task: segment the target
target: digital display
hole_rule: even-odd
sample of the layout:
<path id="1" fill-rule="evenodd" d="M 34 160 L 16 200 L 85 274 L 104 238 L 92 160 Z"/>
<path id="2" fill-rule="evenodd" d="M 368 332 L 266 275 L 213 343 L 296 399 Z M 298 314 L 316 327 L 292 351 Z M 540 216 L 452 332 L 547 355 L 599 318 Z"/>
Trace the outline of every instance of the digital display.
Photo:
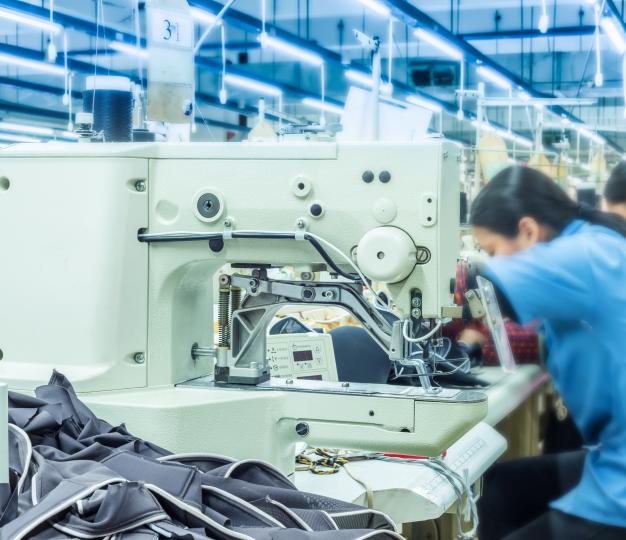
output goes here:
<path id="1" fill-rule="evenodd" d="M 313 359 L 313 355 L 311 350 L 304 350 L 300 351 L 294 351 L 293 354 L 293 358 L 295 362 L 299 362 L 312 361 Z"/>
<path id="2" fill-rule="evenodd" d="M 320 381 L 323 380 L 322 375 L 311 375 L 309 376 L 304 376 L 298 377 L 298 379 L 303 380 L 316 380 Z"/>

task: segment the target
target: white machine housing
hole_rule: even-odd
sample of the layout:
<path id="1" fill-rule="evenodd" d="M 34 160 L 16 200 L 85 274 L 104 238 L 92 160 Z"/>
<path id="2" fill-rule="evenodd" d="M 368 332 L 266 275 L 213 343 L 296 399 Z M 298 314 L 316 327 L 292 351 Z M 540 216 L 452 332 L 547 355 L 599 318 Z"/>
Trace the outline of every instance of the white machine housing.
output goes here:
<path id="1" fill-rule="evenodd" d="M 138 241 L 139 231 L 168 234 L 182 231 L 200 233 L 229 230 L 312 231 L 356 260 L 359 241 L 368 237 L 368 249 L 377 249 L 386 265 L 388 245 L 376 246 L 376 238 L 385 238 L 384 230 L 399 232 L 431 257 L 400 273 L 384 270 L 404 279 L 387 286 L 400 311 L 410 314 L 412 294 L 418 289 L 422 296 L 421 309 L 425 317 L 445 317 L 452 304 L 450 289 L 458 247 L 459 196 L 458 147 L 450 142 L 435 140 L 414 144 L 259 143 L 137 144 L 42 144 L 20 145 L 0 150 L 0 243 L 3 257 L 0 284 L 0 378 L 14 390 L 31 391 L 48 380 L 54 368 L 66 375 L 86 402 L 109 422 L 126 422 L 131 432 L 176 451 L 211 451 L 243 458 L 260 457 L 292 473 L 294 444 L 303 438 L 313 445 L 438 455 L 487 414 L 484 394 L 450 390 L 427 396 L 418 388 L 352 386 L 327 390 L 330 382 L 306 381 L 304 391 L 212 388 L 200 382 L 213 372 L 213 359 L 192 357 L 192 345 L 210 346 L 214 343 L 213 308 L 217 293 L 216 277 L 226 264 L 245 263 L 318 267 L 321 257 L 307 242 L 292 240 L 225 240 L 223 250 L 213 252 L 206 241 L 153 244 Z M 216 214 L 209 218 L 201 214 L 199 202 L 208 192 L 220 200 Z"/>
<path id="2" fill-rule="evenodd" d="M 210 359 L 192 360 L 190 353 L 193 344 L 213 344 L 214 277 L 226 263 L 244 262 L 300 266 L 322 262 L 319 256 L 306 242 L 234 240 L 226 243 L 222 252 L 214 255 L 205 242 L 147 245 L 136 240 L 140 228 L 154 233 L 223 231 L 227 219 L 235 230 L 294 231 L 299 220 L 312 232 L 331 241 L 345 253 L 354 255 L 359 241 L 371 231 L 392 227 L 431 252 L 430 263 L 414 266 L 408 278 L 388 286 L 395 302 L 404 313 L 410 313 L 410 290 L 420 289 L 424 317 L 440 317 L 451 304 L 450 281 L 455 277 L 459 216 L 458 157 L 461 150 L 453 143 L 437 140 L 414 144 L 253 144 L 239 143 L 181 144 L 33 144 L 4 149 L 0 154 L 0 175 L 10 186 L 0 193 L 0 240 L 3 251 L 3 278 L 0 283 L 0 348 L 3 352 L 0 375 L 16 388 L 27 390 L 47 381 L 53 367 L 68 375 L 79 391 L 92 392 L 175 384 L 208 374 L 213 367 Z M 198 217 L 197 200 L 206 192 L 219 194 L 223 204 L 213 219 Z M 313 203 L 322 206 L 323 214 L 315 218 L 309 213 Z M 378 179 L 385 170 L 391 178 L 385 183 Z M 378 251 L 386 250 L 383 234 Z M 373 182 L 362 179 L 371 171 Z"/>

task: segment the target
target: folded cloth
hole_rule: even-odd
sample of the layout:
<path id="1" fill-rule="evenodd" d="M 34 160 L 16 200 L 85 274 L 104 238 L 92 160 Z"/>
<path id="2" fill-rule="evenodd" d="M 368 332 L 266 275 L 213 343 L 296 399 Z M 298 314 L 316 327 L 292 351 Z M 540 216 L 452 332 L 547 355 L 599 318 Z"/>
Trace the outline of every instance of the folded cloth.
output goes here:
<path id="1" fill-rule="evenodd" d="M 160 447 L 131 435 L 123 425 L 115 427 L 96 417 L 78 398 L 69 381 L 58 372 L 54 372 L 48 385 L 38 388 L 34 397 L 13 393 L 9 397 L 10 484 L 0 486 L 0 540 L 60 540 L 82 538 L 118 540 L 151 540 L 170 538 L 193 540 L 208 538 L 219 540 L 312 540 L 401 539 L 392 521 L 382 513 L 332 499 L 298 491 L 289 480 L 270 464 L 253 460 L 238 461 L 209 454 L 175 455 Z"/>

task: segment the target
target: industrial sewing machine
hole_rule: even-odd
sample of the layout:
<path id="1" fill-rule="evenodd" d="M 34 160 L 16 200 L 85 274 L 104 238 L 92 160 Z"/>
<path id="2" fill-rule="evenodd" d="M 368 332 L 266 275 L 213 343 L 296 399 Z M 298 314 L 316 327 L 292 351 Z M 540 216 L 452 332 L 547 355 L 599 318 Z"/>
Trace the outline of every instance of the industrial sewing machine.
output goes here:
<path id="1" fill-rule="evenodd" d="M 88 405 L 110 422 L 125 422 L 134 433 L 176 451 L 208 451 L 270 461 L 288 473 L 293 471 L 294 443 L 437 456 L 486 415 L 486 397 L 479 392 L 432 388 L 424 370 L 422 387 L 347 384 L 326 381 L 270 378 L 265 344 L 267 326 L 279 308 L 289 304 L 337 305 L 349 310 L 394 360 L 408 361 L 413 346 L 437 331 L 436 321 L 458 314 L 449 293 L 458 249 L 458 147 L 443 140 L 412 144 L 259 143 L 197 144 L 66 144 L 22 145 L 0 150 L 0 243 L 3 255 L 0 300 L 0 378 L 16 390 L 28 391 L 47 380 L 53 368 L 67 375 Z M 323 268 L 337 277 L 327 282 L 274 280 L 267 276 L 271 267 L 288 265 L 314 273 Z M 387 283 L 399 320 L 392 324 L 382 314 L 385 306 L 363 295 L 368 280 Z M 219 303 L 219 340 L 214 346 L 213 305 Z"/>

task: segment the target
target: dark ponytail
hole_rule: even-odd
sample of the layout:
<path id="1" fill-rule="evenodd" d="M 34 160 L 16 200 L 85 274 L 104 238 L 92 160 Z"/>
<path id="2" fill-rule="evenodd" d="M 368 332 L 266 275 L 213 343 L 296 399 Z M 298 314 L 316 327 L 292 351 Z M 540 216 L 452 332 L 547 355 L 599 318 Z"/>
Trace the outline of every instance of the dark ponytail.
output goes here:
<path id="1" fill-rule="evenodd" d="M 599 211 L 589 206 L 579 204 L 571 199 L 554 181 L 540 171 L 528 167 L 512 166 L 500 172 L 484 187 L 475 200 L 471 208 L 470 221 L 472 225 L 486 228 L 494 232 L 511 238 L 517 236 L 519 221 L 524 217 L 531 217 L 541 224 L 550 227 L 558 234 L 573 220 L 580 219 L 596 225 L 604 226 L 626 236 L 626 221 L 618 216 Z"/>

